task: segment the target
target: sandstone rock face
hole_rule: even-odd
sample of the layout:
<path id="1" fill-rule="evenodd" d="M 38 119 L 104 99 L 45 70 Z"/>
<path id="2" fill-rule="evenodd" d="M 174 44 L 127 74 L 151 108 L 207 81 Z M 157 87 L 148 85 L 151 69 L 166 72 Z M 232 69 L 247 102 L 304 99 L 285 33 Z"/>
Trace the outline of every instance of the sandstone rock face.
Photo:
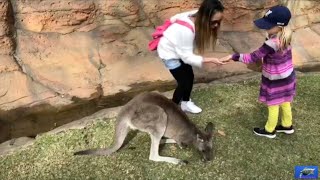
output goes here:
<path id="1" fill-rule="evenodd" d="M 179 12 L 197 8 L 202 0 L 66 0 L 62 1 L 42 0 L 0 0 L 0 138 L 0 142 L 9 138 L 21 136 L 35 135 L 94 112 L 102 107 L 118 105 L 127 101 L 138 92 L 148 90 L 173 88 L 174 82 L 169 72 L 164 67 L 154 52 L 148 52 L 147 45 L 154 27 L 160 24 L 167 18 Z M 295 31 L 293 42 L 294 50 L 294 61 L 297 67 L 320 65 L 319 43 L 320 39 L 320 4 L 313 0 L 221 0 L 226 7 L 224 21 L 221 28 L 218 44 L 214 52 L 208 52 L 208 55 L 220 57 L 233 52 L 248 52 L 260 46 L 264 38 L 264 33 L 257 30 L 251 20 L 262 16 L 266 9 L 274 5 L 282 3 L 287 5 L 293 12 L 292 27 Z M 238 63 L 231 63 L 225 66 L 208 65 L 202 69 L 196 69 L 196 78 L 198 82 L 205 82 L 230 75 L 247 73 L 253 70 L 259 70 L 259 66 L 253 65 L 248 66 Z"/>

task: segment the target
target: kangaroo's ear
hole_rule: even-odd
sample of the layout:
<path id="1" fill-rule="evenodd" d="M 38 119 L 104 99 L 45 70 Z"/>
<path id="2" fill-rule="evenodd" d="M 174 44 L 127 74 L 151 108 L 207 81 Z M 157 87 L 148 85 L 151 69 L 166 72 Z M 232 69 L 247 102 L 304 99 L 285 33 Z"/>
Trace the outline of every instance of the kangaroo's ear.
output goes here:
<path id="1" fill-rule="evenodd" d="M 206 127 L 205 130 L 205 132 L 211 135 L 212 135 L 214 126 L 212 122 L 209 122 Z"/>

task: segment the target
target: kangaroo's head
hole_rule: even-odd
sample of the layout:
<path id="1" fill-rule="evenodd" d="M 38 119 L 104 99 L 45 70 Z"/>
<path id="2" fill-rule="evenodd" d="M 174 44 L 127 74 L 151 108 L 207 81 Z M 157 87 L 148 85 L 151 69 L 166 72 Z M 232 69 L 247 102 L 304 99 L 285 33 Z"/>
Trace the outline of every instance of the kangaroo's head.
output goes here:
<path id="1" fill-rule="evenodd" d="M 212 160 L 213 156 L 212 141 L 213 129 L 213 125 L 210 121 L 206 126 L 205 131 L 206 132 L 198 133 L 196 139 L 194 143 L 195 146 L 198 150 L 202 156 L 203 158 L 203 160 L 208 161 Z"/>

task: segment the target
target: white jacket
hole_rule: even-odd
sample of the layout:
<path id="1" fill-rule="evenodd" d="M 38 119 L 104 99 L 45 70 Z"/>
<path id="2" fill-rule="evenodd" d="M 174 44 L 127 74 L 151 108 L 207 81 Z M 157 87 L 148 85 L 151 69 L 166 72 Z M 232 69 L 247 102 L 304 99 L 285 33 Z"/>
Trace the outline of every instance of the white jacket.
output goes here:
<path id="1" fill-rule="evenodd" d="M 195 35 L 189 28 L 179 24 L 174 23 L 163 33 L 163 37 L 161 38 L 157 48 L 158 56 L 165 61 L 168 60 L 176 59 L 177 62 L 180 59 L 185 63 L 193 66 L 202 67 L 203 57 L 193 53 L 194 49 L 194 43 Z M 190 15 L 195 14 L 198 10 L 192 10 L 194 11 L 185 12 L 174 16 L 169 19 L 173 22 L 178 19 L 189 23 L 194 29 L 194 22 L 190 19 Z"/>

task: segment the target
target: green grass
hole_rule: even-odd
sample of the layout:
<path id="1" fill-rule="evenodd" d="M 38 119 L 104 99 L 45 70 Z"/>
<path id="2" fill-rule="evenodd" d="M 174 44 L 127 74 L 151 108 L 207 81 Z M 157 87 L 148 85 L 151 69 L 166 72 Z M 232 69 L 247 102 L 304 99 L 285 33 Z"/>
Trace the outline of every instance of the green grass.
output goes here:
<path id="1" fill-rule="evenodd" d="M 134 137 L 126 146 L 116 153 L 108 157 L 80 156 L 71 156 L 74 151 L 90 148 L 109 146 L 112 142 L 114 130 L 114 119 L 105 121 L 100 120 L 85 129 L 79 130 L 72 130 L 55 135 L 44 135 L 37 138 L 36 143 L 28 148 L 0 158 L 0 180 L 21 179 L 43 179 L 47 180 L 54 179 L 219 179 L 223 180 L 232 179 L 279 179 L 284 180 L 293 179 L 295 165 L 320 165 L 320 75 L 299 76 L 297 94 L 293 106 L 294 125 L 296 126 L 296 133 L 292 135 L 278 134 L 277 139 L 270 139 L 254 136 L 252 132 L 253 127 L 263 127 L 267 117 L 267 108 L 257 101 L 259 86 L 259 81 L 252 81 L 233 84 L 224 84 L 198 89 L 193 92 L 193 100 L 199 104 L 205 110 L 199 115 L 190 115 L 191 119 L 203 129 L 207 121 L 212 121 L 216 125 L 214 142 L 215 156 L 213 161 L 206 163 L 201 162 L 196 151 L 191 148 L 181 150 L 175 145 L 165 145 L 161 151 L 162 155 L 172 156 L 190 161 L 186 166 L 163 163 L 156 163 L 148 160 L 150 144 L 150 139 L 148 135 L 140 132 Z"/>

